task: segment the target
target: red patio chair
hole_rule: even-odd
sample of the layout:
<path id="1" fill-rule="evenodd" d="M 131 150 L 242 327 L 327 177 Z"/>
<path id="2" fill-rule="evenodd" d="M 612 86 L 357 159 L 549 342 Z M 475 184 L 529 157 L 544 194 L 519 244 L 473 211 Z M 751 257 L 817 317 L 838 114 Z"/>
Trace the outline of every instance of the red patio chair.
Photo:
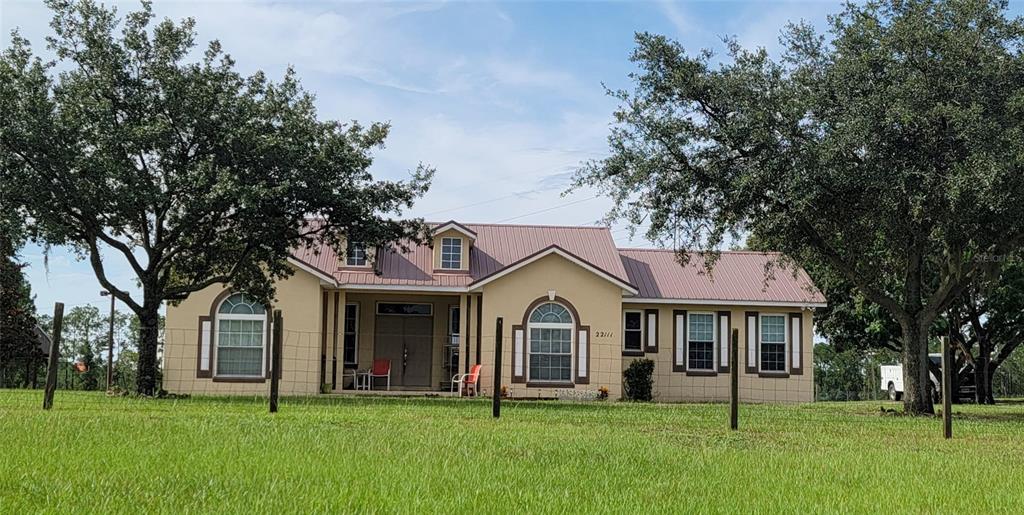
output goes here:
<path id="1" fill-rule="evenodd" d="M 452 377 L 452 393 L 458 388 L 460 398 L 465 393 L 468 397 L 472 392 L 472 396 L 479 396 L 479 377 L 482 365 L 477 364 L 472 367 L 470 372 L 466 374 L 458 374 Z"/>
<path id="2" fill-rule="evenodd" d="M 372 389 L 373 380 L 376 378 L 387 378 L 386 389 L 390 391 L 390 383 L 391 361 L 387 359 L 374 359 L 372 369 L 366 372 L 366 384 L 367 390 Z"/>

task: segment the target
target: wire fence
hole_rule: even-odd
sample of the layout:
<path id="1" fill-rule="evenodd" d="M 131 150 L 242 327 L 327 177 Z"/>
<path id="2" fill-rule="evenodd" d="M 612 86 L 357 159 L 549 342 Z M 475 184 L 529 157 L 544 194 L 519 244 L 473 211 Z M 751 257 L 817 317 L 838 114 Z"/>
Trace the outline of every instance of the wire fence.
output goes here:
<path id="1" fill-rule="evenodd" d="M 858 389 L 822 389 L 832 371 L 807 364 L 805 373 L 795 373 L 789 355 L 778 358 L 785 368 L 776 374 L 748 366 L 748 350 L 737 342 L 715 348 L 712 370 L 691 370 L 690 365 L 700 359 L 673 349 L 663 349 L 637 357 L 626 357 L 617 345 L 593 345 L 589 335 L 545 331 L 527 337 L 518 325 L 504 330 L 502 339 L 493 331 L 467 340 L 440 337 L 436 334 L 408 334 L 394 328 L 381 328 L 350 340 L 333 332 L 290 330 L 285 322 L 281 335 L 281 372 L 277 391 L 284 397 L 313 397 L 323 395 L 387 395 L 456 396 L 463 394 L 501 399 L 554 399 L 566 401 L 613 401 L 635 397 L 636 391 L 624 374 L 634 360 L 651 360 L 649 400 L 657 402 L 687 402 L 744 404 L 801 403 L 816 401 L 885 401 L 878 368 L 865 368 L 863 382 Z M 241 325 L 219 335 L 200 328 L 167 328 L 161 333 L 159 389 L 171 396 L 237 396 L 264 398 L 270 395 L 272 380 L 272 326 Z M 86 371 L 66 358 L 57 360 L 56 390 L 107 390 L 105 363 Z M 44 388 L 46 359 L 34 356 L 6 362 L 0 384 L 4 388 Z M 1024 395 L 1024 382 L 1013 368 L 998 372 L 992 382 L 997 398 Z M 115 393 L 135 391 L 135 362 L 115 361 L 112 388 Z M 496 349 L 501 349 L 501 381 L 495 381 Z"/>

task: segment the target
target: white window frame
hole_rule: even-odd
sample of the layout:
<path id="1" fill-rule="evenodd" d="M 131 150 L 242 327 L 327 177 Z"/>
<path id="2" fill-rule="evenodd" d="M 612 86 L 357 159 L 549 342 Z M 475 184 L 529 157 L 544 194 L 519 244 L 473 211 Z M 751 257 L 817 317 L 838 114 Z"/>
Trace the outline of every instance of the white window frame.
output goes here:
<path id="1" fill-rule="evenodd" d="M 351 365 L 353 366 L 358 365 L 359 339 L 360 308 L 358 303 L 351 302 L 345 304 L 346 313 L 344 313 L 343 320 L 342 357 L 343 365 Z M 356 361 L 350 362 L 345 360 L 345 344 L 344 340 L 347 335 L 350 334 L 347 330 L 347 310 L 349 306 L 355 306 L 355 326 L 353 331 L 354 341 L 354 350 L 353 354 Z"/>
<path id="2" fill-rule="evenodd" d="M 715 367 L 718 360 L 717 344 L 716 346 L 718 333 L 716 312 L 695 311 L 693 312 L 688 312 L 686 320 L 685 349 L 684 353 L 685 365 L 687 371 L 702 372 L 712 372 L 716 371 Z M 689 352 L 690 342 L 690 331 L 692 327 L 692 316 L 697 315 L 711 316 L 712 322 L 712 338 L 710 343 L 712 350 L 711 368 L 694 368 L 690 366 L 690 356 Z"/>
<path id="3" fill-rule="evenodd" d="M 440 257 L 440 269 L 451 270 L 462 270 L 462 251 L 463 239 L 456 237 L 442 237 Z M 457 246 L 458 250 L 455 261 L 447 260 L 448 265 L 454 264 L 454 266 L 446 266 L 446 246 L 450 247 L 448 254 L 451 255 L 451 250 Z"/>
<path id="4" fill-rule="evenodd" d="M 643 310 L 637 310 L 629 309 L 623 311 L 622 324 L 622 341 L 621 346 L 623 352 L 644 352 L 646 345 L 645 337 L 646 329 L 646 322 L 644 312 Z M 640 321 L 640 329 L 638 330 L 640 334 L 640 347 L 637 349 L 626 349 L 626 335 L 627 331 L 626 326 L 626 320 L 627 314 L 635 314 L 639 315 Z M 629 332 L 637 332 L 637 330 L 629 330 Z"/>
<path id="5" fill-rule="evenodd" d="M 346 266 L 355 267 L 366 267 L 369 263 L 369 257 L 365 245 L 359 242 L 351 242 L 347 245 L 346 252 Z M 362 263 L 354 262 L 353 261 L 360 253 L 362 256 Z"/>
<path id="6" fill-rule="evenodd" d="M 527 383 L 532 382 L 556 384 L 573 384 L 576 372 L 576 321 L 570 309 L 561 303 L 552 301 L 542 303 L 531 310 L 527 318 L 527 326 L 525 332 L 525 364 Z M 531 376 L 530 358 L 532 354 L 531 347 L 531 334 L 533 328 L 542 329 L 546 328 L 553 329 L 568 329 L 570 337 L 570 372 L 568 380 L 534 379 Z M 565 309 L 570 318 L 570 323 L 530 322 L 529 320 L 534 312 L 542 306 L 550 303 L 558 305 Z M 566 354 L 557 354 L 549 353 L 549 355 L 556 355 L 563 356 Z"/>
<path id="7" fill-rule="evenodd" d="M 219 312 L 223 304 L 235 294 L 227 296 L 218 304 L 214 313 L 215 318 L 213 326 L 214 334 L 213 376 L 220 378 L 265 378 L 267 367 L 268 352 L 267 337 L 269 318 L 266 312 L 262 315 L 225 314 Z M 261 373 L 256 375 L 222 374 L 219 373 L 219 361 L 218 356 L 220 349 L 220 344 L 219 340 L 221 334 L 220 323 L 224 320 L 262 321 L 261 347 Z"/>
<path id="8" fill-rule="evenodd" d="M 788 328 L 788 314 L 784 313 L 760 313 L 758 316 L 758 337 L 757 341 L 758 349 L 758 371 L 767 374 L 785 374 L 790 372 L 790 363 L 791 341 Z M 767 317 L 779 317 L 783 319 L 783 346 L 784 366 L 783 370 L 765 370 L 764 365 L 764 319 Z M 777 344 L 777 342 L 772 342 L 772 344 Z"/>

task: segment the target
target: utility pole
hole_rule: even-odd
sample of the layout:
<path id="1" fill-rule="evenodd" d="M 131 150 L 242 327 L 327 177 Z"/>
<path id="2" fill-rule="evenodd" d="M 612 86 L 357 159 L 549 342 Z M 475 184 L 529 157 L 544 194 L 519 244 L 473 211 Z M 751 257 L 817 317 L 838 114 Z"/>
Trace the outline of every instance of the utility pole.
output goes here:
<path id="1" fill-rule="evenodd" d="M 109 337 L 107 353 L 106 387 L 107 392 L 111 390 L 113 379 L 113 366 L 112 361 L 113 357 L 114 337 L 115 306 L 116 300 L 115 296 L 111 294 L 111 292 L 105 290 L 100 292 L 100 296 L 109 296 L 111 301 L 110 305 L 109 326 Z"/>

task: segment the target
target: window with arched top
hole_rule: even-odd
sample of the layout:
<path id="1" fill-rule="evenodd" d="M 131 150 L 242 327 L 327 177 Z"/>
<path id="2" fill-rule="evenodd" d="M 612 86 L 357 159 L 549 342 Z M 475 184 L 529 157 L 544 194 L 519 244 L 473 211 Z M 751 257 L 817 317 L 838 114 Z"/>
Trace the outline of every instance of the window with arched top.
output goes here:
<path id="1" fill-rule="evenodd" d="M 244 294 L 234 293 L 223 300 L 216 310 L 216 362 L 215 375 L 231 377 L 263 377 L 265 368 L 267 319 L 265 306 Z"/>
<path id="2" fill-rule="evenodd" d="M 547 302 L 536 307 L 528 318 L 528 381 L 572 383 L 573 359 L 573 335 L 575 327 L 572 315 L 566 307 L 556 302 Z"/>

